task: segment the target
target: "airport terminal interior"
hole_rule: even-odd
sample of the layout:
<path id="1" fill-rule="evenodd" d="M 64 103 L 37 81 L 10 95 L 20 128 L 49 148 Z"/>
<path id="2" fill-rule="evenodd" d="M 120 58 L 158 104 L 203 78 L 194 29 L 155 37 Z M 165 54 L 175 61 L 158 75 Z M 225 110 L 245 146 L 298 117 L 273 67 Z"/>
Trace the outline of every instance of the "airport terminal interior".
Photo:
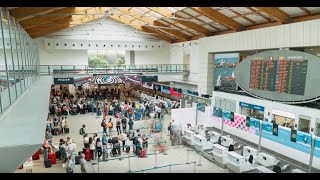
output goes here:
<path id="1" fill-rule="evenodd" d="M 0 14 L 0 152 L 0 172 L 7 173 L 316 173 L 320 171 L 320 7 L 0 7 Z"/>

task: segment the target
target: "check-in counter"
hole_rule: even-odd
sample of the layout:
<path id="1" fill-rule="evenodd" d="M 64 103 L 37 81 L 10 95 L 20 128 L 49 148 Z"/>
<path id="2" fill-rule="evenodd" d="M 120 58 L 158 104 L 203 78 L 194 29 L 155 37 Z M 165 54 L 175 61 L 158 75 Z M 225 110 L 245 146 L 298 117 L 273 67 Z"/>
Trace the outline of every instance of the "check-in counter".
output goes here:
<path id="1" fill-rule="evenodd" d="M 188 144 L 192 146 L 194 145 L 194 141 L 193 143 L 194 137 L 193 138 L 194 135 L 196 133 L 188 129 L 185 129 L 184 131 L 183 140 Z"/>
<path id="2" fill-rule="evenodd" d="M 247 160 L 250 156 L 251 154 L 255 160 L 258 156 L 258 150 L 249 146 L 244 146 L 243 149 L 243 156 L 247 158 Z"/>
<path id="3" fill-rule="evenodd" d="M 263 166 L 260 166 L 256 168 L 257 173 L 275 173 L 275 172 Z"/>
<path id="4" fill-rule="evenodd" d="M 194 136 L 193 134 L 194 141 L 193 139 L 195 149 L 199 150 L 200 151 L 208 150 L 213 148 L 213 145 L 207 141 L 207 139 L 199 134 L 195 134 Z"/>
<path id="5" fill-rule="evenodd" d="M 233 151 L 229 151 L 231 152 L 228 152 L 227 161 L 227 167 L 230 172 L 240 173 L 250 171 L 256 169 L 252 166 L 253 165 L 249 163 L 246 158 L 237 153 Z"/>
<path id="6" fill-rule="evenodd" d="M 293 168 L 292 173 L 308 173 L 304 171 L 299 169 L 294 169 Z"/>
<path id="7" fill-rule="evenodd" d="M 221 136 L 221 145 L 228 148 L 231 144 L 234 144 L 233 138 L 232 140 L 230 137 L 226 136 Z"/>
<path id="8" fill-rule="evenodd" d="M 210 137 L 210 143 L 212 144 L 214 144 L 218 143 L 218 140 L 221 135 L 218 133 L 214 131 L 209 131 L 208 133 Z"/>
<path id="9" fill-rule="evenodd" d="M 276 165 L 277 161 L 278 160 L 274 157 L 265 153 L 259 153 L 258 155 L 257 162 L 262 165 L 266 167 L 270 167 Z"/>
<path id="10" fill-rule="evenodd" d="M 214 144 L 213 147 L 212 153 L 216 164 L 221 167 L 224 168 L 225 168 L 226 163 L 227 165 L 228 148 L 227 148 L 223 146 L 218 144 Z"/>

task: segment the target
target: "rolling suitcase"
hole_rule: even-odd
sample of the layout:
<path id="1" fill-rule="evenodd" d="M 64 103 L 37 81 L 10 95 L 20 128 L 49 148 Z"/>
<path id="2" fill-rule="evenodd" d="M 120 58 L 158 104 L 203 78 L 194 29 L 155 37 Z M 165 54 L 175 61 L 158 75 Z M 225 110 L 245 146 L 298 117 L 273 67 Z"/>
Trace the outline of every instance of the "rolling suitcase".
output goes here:
<path id="1" fill-rule="evenodd" d="M 90 149 L 86 149 L 85 155 L 85 159 L 88 161 L 92 160 L 91 159 L 91 153 Z"/>
<path id="2" fill-rule="evenodd" d="M 65 128 L 65 133 L 69 133 L 69 128 Z"/>
<path id="3" fill-rule="evenodd" d="M 79 165 L 80 163 L 80 156 L 76 156 L 75 159 L 75 165 Z"/>
<path id="4" fill-rule="evenodd" d="M 143 149 L 141 152 L 140 156 L 141 158 L 145 158 L 146 156 L 146 149 Z"/>
<path id="5" fill-rule="evenodd" d="M 45 168 L 50 168 L 51 167 L 51 163 L 50 159 L 46 159 L 48 160 L 44 160 L 44 164 Z"/>
<path id="6" fill-rule="evenodd" d="M 130 146 L 126 146 L 126 148 L 125 152 L 128 153 L 130 152 Z"/>
<path id="7" fill-rule="evenodd" d="M 36 160 L 40 159 L 40 150 L 39 150 L 32 156 L 32 160 Z"/>
<path id="8" fill-rule="evenodd" d="M 56 151 L 55 155 L 56 153 L 56 158 L 59 159 L 61 158 L 61 152 L 60 151 Z"/>
<path id="9" fill-rule="evenodd" d="M 51 164 L 56 164 L 56 154 L 52 152 L 51 151 L 48 155 L 48 159 L 51 160 Z"/>

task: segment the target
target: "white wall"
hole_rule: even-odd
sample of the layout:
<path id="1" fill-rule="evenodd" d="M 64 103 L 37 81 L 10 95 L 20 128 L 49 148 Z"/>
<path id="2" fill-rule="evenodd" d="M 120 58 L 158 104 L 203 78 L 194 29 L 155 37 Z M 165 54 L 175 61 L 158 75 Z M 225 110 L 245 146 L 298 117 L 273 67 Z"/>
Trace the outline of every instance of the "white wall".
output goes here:
<path id="1" fill-rule="evenodd" d="M 40 49 L 39 53 L 40 59 L 40 65 L 88 65 L 88 55 L 86 50 L 50 50 L 50 52 L 46 51 L 47 50 Z"/>
<path id="2" fill-rule="evenodd" d="M 142 51 L 135 51 L 135 64 L 169 64 L 168 48 L 166 47 L 163 48 L 154 50 Z"/>
<path id="3" fill-rule="evenodd" d="M 233 52 L 250 50 L 269 49 L 287 47 L 301 47 L 320 46 L 320 36 L 317 35 L 320 33 L 320 20 L 312 20 L 303 22 L 282 25 L 246 31 L 202 38 L 197 41 L 198 45 L 197 46 L 191 46 L 190 56 L 194 50 L 196 55 L 197 53 L 196 59 L 191 58 L 190 63 L 195 62 L 197 63 L 199 68 L 195 68 L 195 73 L 198 73 L 198 77 L 197 82 L 199 82 L 198 90 L 200 94 L 211 94 L 213 90 L 213 68 L 213 57 L 209 57 L 209 53 L 228 52 Z M 171 44 L 170 52 L 175 52 L 170 54 L 170 61 L 175 62 L 182 61 L 183 55 L 181 51 L 175 51 L 175 49 L 184 49 L 191 41 L 187 42 Z"/>
<path id="4" fill-rule="evenodd" d="M 317 109 L 298 106 L 284 104 L 276 102 L 274 102 L 266 100 L 261 100 L 254 98 L 233 94 L 232 94 L 221 92 L 215 91 L 217 92 L 213 92 L 212 101 L 212 106 L 215 106 L 215 97 L 225 98 L 226 99 L 235 100 L 236 102 L 236 113 L 241 113 L 240 110 L 239 101 L 243 102 L 257 105 L 262 106 L 265 108 L 264 115 L 265 118 L 268 118 L 269 122 L 272 120 L 272 109 L 277 110 L 285 111 L 287 112 L 294 113 L 295 115 L 295 125 L 296 123 L 298 128 L 299 126 L 299 116 L 311 116 L 310 129 L 313 128 L 315 129 L 316 122 L 316 118 L 320 118 L 320 110 Z M 310 131 L 309 133 L 313 134 L 315 133 Z M 270 113 L 270 115 L 267 114 Z"/>

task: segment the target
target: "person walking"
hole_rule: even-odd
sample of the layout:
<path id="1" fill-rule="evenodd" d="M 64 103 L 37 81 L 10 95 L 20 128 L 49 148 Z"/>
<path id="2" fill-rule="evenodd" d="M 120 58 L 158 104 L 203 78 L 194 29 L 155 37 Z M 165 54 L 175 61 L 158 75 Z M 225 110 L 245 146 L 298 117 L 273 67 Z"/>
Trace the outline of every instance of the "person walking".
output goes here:
<path id="1" fill-rule="evenodd" d="M 99 160 L 102 154 L 102 144 L 100 138 L 97 138 L 95 145 L 96 143 L 96 150 L 98 157 Z"/>
<path id="2" fill-rule="evenodd" d="M 75 165 L 75 161 L 73 161 L 73 159 L 71 155 L 70 156 L 69 154 L 66 168 L 66 172 L 69 173 L 73 173 L 73 170 Z"/>
<path id="3" fill-rule="evenodd" d="M 123 132 L 126 133 L 127 121 L 126 117 L 123 115 L 121 120 L 122 128 Z"/>
<path id="4" fill-rule="evenodd" d="M 83 124 L 81 129 L 79 130 L 79 134 L 83 136 L 84 138 L 86 134 L 85 129 L 86 125 L 84 124 Z"/>

